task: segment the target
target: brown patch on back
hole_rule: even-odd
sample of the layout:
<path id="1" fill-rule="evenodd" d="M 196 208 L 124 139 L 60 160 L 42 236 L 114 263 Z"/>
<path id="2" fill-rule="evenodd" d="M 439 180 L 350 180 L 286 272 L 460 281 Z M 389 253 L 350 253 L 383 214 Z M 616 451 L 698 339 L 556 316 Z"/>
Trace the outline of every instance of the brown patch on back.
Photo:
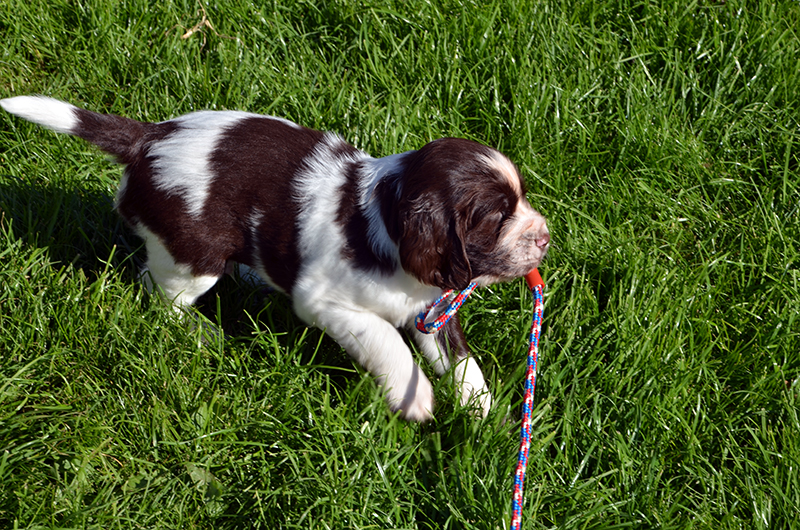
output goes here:
<path id="1" fill-rule="evenodd" d="M 195 217 L 188 213 L 186 202 L 180 194 L 165 192 L 156 188 L 154 158 L 148 155 L 149 146 L 165 138 L 181 126 L 172 122 L 145 125 L 151 129 L 137 153 L 126 160 L 127 183 L 118 200 L 118 209 L 121 215 L 134 226 L 141 223 L 160 238 L 176 262 L 189 265 L 194 275 L 223 275 L 227 261 L 232 260 L 254 267 L 260 262 L 271 279 L 285 292 L 290 293 L 296 279 L 300 261 L 297 246 L 297 218 L 299 207 L 293 193 L 293 179 L 307 156 L 322 137 L 322 133 L 266 117 L 250 117 L 237 122 L 222 134 L 209 159 L 209 168 L 214 176 L 209 184 L 208 197 L 200 215 Z M 259 256 L 253 255 L 253 249 L 258 249 Z"/>
<path id="2" fill-rule="evenodd" d="M 269 277 L 286 293 L 290 293 L 296 280 L 300 262 L 298 247 L 297 219 L 300 206 L 294 194 L 294 178 L 300 170 L 305 159 L 323 137 L 323 133 L 269 118 L 254 117 L 242 120 L 227 130 L 212 153 L 210 166 L 215 176 L 209 190 L 209 197 L 202 215 L 202 239 L 212 253 L 226 261 L 231 259 L 255 268 L 256 256 L 249 254 L 255 246 L 258 250 L 258 258 Z M 249 222 L 256 217 L 262 219 L 255 228 Z"/>

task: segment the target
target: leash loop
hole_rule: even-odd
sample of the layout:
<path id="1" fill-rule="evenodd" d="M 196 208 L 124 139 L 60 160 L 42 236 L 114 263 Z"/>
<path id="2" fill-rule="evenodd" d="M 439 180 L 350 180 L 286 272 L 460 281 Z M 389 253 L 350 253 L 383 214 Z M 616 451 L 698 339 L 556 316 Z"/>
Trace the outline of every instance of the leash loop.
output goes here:
<path id="1" fill-rule="evenodd" d="M 463 304 L 468 296 L 472 293 L 477 286 L 476 282 L 471 282 L 467 288 L 460 292 L 441 315 L 430 323 L 425 322 L 428 317 L 441 302 L 449 297 L 453 294 L 454 290 L 447 290 L 429 306 L 427 310 L 420 312 L 415 319 L 415 325 L 418 330 L 426 334 L 431 334 L 436 332 L 447 323 Z"/>

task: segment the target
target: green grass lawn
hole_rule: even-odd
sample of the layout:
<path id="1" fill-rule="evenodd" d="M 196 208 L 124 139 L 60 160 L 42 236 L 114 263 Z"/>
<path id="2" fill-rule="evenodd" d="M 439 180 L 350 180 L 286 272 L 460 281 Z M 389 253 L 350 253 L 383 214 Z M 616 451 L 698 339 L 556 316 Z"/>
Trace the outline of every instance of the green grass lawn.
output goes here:
<path id="1" fill-rule="evenodd" d="M 514 159 L 527 181 L 531 203 L 548 217 L 554 245 L 541 271 L 548 284 L 523 528 L 783 529 L 800 527 L 800 49 L 800 1 L 559 0 L 529 1 L 263 1 L 204 2 L 208 23 L 196 1 L 4 0 L 0 3 L 0 97 L 41 92 L 95 110 L 156 122 L 197 109 L 238 109 L 284 116 L 306 126 L 337 132 L 375 156 L 413 149 L 439 136 L 463 136 L 497 147 Z M 372 379 L 318 330 L 306 328 L 280 294 L 265 296 L 228 278 L 202 300 L 200 311 L 227 331 L 228 341 L 204 343 L 136 282 L 141 244 L 113 213 L 113 196 L 121 171 L 95 148 L 3 114 L 0 118 L 0 528 L 342 529 L 346 528 L 503 529 L 509 525 L 531 299 L 521 281 L 481 290 L 461 310 L 466 332 L 496 397 L 496 409 L 483 421 L 459 406 L 447 379 L 437 382 L 435 422 L 407 424 L 389 413 Z"/>

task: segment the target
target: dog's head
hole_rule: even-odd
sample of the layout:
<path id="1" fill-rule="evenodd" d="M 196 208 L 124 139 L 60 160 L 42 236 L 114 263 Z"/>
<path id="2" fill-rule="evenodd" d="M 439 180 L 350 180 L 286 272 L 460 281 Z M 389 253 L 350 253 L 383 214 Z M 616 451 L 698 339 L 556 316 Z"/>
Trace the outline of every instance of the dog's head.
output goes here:
<path id="1" fill-rule="evenodd" d="M 495 149 L 464 139 L 444 138 L 432 142 L 406 156 L 399 184 L 402 188 L 392 231 L 398 244 L 402 268 L 424 283 L 446 289 L 465 289 L 471 280 L 483 285 L 520 277 L 539 265 L 549 248 L 550 237 L 544 217 L 530 206 L 525 196 L 525 186 L 514 164 Z"/>

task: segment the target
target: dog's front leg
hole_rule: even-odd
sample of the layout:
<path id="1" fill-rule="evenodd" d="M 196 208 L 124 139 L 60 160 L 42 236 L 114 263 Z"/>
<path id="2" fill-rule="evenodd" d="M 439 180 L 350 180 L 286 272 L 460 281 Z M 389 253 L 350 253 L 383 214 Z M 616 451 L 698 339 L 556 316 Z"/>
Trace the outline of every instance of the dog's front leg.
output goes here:
<path id="1" fill-rule="evenodd" d="M 423 334 L 412 325 L 409 326 L 410 332 L 419 348 L 432 365 L 437 374 L 441 376 L 454 364 L 453 375 L 461 405 L 466 406 L 470 404 L 476 405 L 482 416 L 486 417 L 491 407 L 492 399 L 479 366 L 469 350 L 458 316 L 454 315 L 436 334 Z"/>
<path id="2" fill-rule="evenodd" d="M 401 411 L 404 418 L 414 421 L 425 421 L 431 419 L 433 407 L 433 387 L 421 369 L 414 362 L 411 352 L 396 328 L 375 314 L 364 311 L 352 311 L 341 309 L 328 309 L 307 320 L 323 330 L 343 347 L 355 360 L 372 374 L 383 388 L 387 402 L 392 409 Z M 304 317 L 311 316 L 301 308 L 297 308 L 299 314 Z"/>

